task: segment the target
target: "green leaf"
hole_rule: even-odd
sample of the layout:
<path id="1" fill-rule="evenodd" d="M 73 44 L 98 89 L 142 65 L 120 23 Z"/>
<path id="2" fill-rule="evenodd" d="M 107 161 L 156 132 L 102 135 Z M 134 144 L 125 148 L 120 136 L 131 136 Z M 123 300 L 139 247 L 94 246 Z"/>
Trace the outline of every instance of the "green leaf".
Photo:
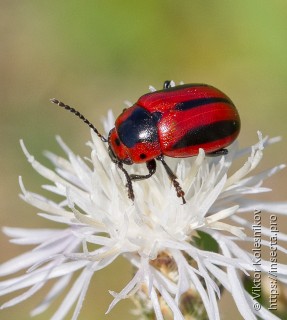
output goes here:
<path id="1" fill-rule="evenodd" d="M 210 251 L 218 253 L 219 251 L 219 246 L 217 242 L 213 237 L 206 233 L 202 231 L 197 231 L 197 236 L 193 236 L 193 240 L 197 248 L 208 251 Z"/>

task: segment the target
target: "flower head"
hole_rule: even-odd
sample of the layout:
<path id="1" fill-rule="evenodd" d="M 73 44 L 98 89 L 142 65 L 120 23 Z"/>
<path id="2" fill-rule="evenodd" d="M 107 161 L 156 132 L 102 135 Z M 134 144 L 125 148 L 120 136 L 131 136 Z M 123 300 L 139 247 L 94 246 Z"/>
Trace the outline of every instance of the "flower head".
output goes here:
<path id="1" fill-rule="evenodd" d="M 267 319 L 279 319 L 264 307 L 257 310 L 253 309 L 254 297 L 244 289 L 242 275 L 254 271 L 254 255 L 241 247 L 242 242 L 253 242 L 253 238 L 248 235 L 253 229 L 245 214 L 257 210 L 279 214 L 287 214 L 287 202 L 273 203 L 251 199 L 251 195 L 271 191 L 261 186 L 263 180 L 284 168 L 283 164 L 252 176 L 252 172 L 261 160 L 264 146 L 279 140 L 259 137 L 259 142 L 250 148 L 239 150 L 237 142 L 230 146 L 228 155 L 216 158 L 208 158 L 201 149 L 197 157 L 179 160 L 170 159 L 169 163 L 177 176 L 185 193 L 187 203 L 183 206 L 177 197 L 165 171 L 159 166 L 156 175 L 149 179 L 133 183 L 135 198 L 134 204 L 127 196 L 124 176 L 110 160 L 106 145 L 92 132 L 92 141 L 87 144 L 91 149 L 91 158 L 85 160 L 73 153 L 58 136 L 58 142 L 66 154 L 67 159 L 46 151 L 46 155 L 55 166 L 55 170 L 50 170 L 39 163 L 27 150 L 22 141 L 22 148 L 28 160 L 36 171 L 52 183 L 42 187 L 63 198 L 62 202 L 58 203 L 26 190 L 21 178 L 22 199 L 40 210 L 39 216 L 62 225 L 61 229 L 44 229 L 4 228 L 4 232 L 18 244 L 36 245 L 35 249 L 2 264 L 0 270 L 1 276 L 12 275 L 21 270 L 28 270 L 24 275 L 13 277 L 0 283 L 0 295 L 4 295 L 27 287 L 25 292 L 5 303 L 2 308 L 12 306 L 32 296 L 51 279 L 58 279 L 41 304 L 32 311 L 32 316 L 45 311 L 60 293 L 70 284 L 71 288 L 52 319 L 63 319 L 75 304 L 73 320 L 78 316 L 92 276 L 98 271 L 113 263 L 119 256 L 123 256 L 133 265 L 135 272 L 130 281 L 120 293 L 110 292 L 114 298 L 109 307 L 108 312 L 121 300 L 130 297 L 136 301 L 138 315 L 155 313 L 157 319 L 167 319 L 163 305 L 173 319 L 185 319 L 185 304 L 189 299 L 189 291 L 196 292 L 203 308 L 194 312 L 207 314 L 208 319 L 219 319 L 218 299 L 223 288 L 233 296 L 239 312 L 244 319 L 254 319 L 258 316 Z M 229 175 L 229 170 L 236 159 L 248 155 L 247 160 L 240 169 Z M 278 263 L 276 276 L 279 281 L 286 282 L 287 266 Z M 270 229 L 262 227 L 262 247 L 267 247 Z M 258 267 L 263 274 L 270 270 L 270 262 L 262 259 Z M 104 127 L 109 128 L 114 119 L 110 113 Z M 144 172 L 141 166 L 128 168 L 130 172 Z M 72 276 L 78 269 L 82 272 L 71 285 Z M 280 233 L 278 237 L 283 241 L 287 241 L 287 236 Z M 286 249 L 278 245 L 278 250 L 286 254 Z M 208 244 L 202 246 L 201 241 Z"/>

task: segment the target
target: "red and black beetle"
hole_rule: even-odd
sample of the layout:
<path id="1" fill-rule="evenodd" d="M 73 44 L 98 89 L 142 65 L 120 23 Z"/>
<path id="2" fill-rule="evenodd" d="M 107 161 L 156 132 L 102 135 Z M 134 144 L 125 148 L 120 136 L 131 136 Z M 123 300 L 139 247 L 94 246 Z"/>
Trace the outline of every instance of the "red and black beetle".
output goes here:
<path id="1" fill-rule="evenodd" d="M 228 152 L 225 148 L 235 140 L 240 130 L 240 120 L 239 115 L 232 101 L 221 91 L 211 86 L 204 84 L 188 84 L 176 86 L 171 86 L 171 81 L 165 81 L 163 89 L 142 95 L 133 106 L 124 110 L 116 119 L 115 126 L 109 133 L 108 138 L 103 137 L 93 125 L 78 111 L 56 99 L 51 99 L 52 102 L 70 111 L 80 118 L 105 142 L 109 143 L 109 154 L 113 162 L 122 170 L 126 177 L 129 197 L 134 200 L 132 181 L 146 179 L 152 176 L 156 170 L 156 160 L 161 161 L 178 194 L 185 204 L 184 192 L 180 186 L 175 175 L 165 162 L 164 156 L 183 158 L 197 155 L 200 148 L 204 149 L 205 153 L 210 156 L 224 155 Z M 130 165 L 134 163 L 147 163 L 148 175 L 140 175 L 130 174 L 124 169 L 123 164 Z"/>

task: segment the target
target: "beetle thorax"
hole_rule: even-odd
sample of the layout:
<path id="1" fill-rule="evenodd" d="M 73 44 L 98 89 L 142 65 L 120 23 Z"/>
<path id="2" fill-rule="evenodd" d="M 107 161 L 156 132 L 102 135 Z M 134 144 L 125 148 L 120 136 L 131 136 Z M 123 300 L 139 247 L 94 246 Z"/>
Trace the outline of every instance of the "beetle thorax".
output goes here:
<path id="1" fill-rule="evenodd" d="M 110 131 L 109 138 L 109 144 L 116 157 L 121 161 L 127 164 L 138 163 L 142 163 L 155 158 L 161 154 L 161 150 L 158 136 L 157 125 L 151 113 L 145 109 L 135 104 L 134 106 L 124 111 L 117 119 L 115 123 L 115 128 Z"/>

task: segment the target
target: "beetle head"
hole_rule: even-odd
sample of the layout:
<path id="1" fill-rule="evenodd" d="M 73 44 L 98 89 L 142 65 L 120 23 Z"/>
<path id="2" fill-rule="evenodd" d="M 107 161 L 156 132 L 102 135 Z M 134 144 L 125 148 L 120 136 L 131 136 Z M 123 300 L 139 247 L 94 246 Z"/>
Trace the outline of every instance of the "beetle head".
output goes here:
<path id="1" fill-rule="evenodd" d="M 108 142 L 110 150 L 110 156 L 112 160 L 113 160 L 117 159 L 125 164 L 131 165 L 133 162 L 130 157 L 129 154 L 128 149 L 121 141 L 115 128 L 113 128 L 110 132 L 108 138 Z"/>

